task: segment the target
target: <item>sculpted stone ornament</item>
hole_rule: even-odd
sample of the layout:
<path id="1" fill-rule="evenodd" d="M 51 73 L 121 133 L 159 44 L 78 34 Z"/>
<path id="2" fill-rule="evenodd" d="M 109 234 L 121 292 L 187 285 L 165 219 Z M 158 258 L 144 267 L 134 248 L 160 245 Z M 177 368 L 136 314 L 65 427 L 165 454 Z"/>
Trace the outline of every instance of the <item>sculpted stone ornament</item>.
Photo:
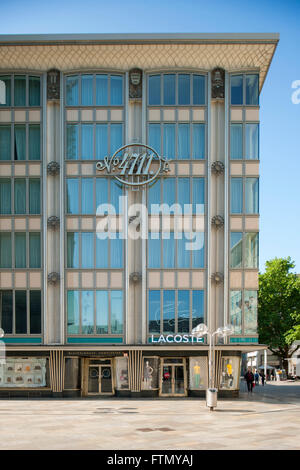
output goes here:
<path id="1" fill-rule="evenodd" d="M 56 69 L 52 69 L 47 72 L 47 100 L 55 101 L 60 99 L 60 71 Z"/>
<path id="2" fill-rule="evenodd" d="M 60 277 L 59 273 L 55 272 L 52 272 L 48 274 L 48 283 L 54 285 L 58 283 L 60 279 Z"/>
<path id="3" fill-rule="evenodd" d="M 219 175 L 224 173 L 225 167 L 224 163 L 220 161 L 216 161 L 212 163 L 211 168 L 212 172 L 218 176 Z"/>
<path id="4" fill-rule="evenodd" d="M 52 176 L 58 175 L 60 171 L 60 166 L 58 162 L 52 161 L 47 166 L 47 173 Z"/>
<path id="5" fill-rule="evenodd" d="M 50 216 L 47 220 L 47 224 L 49 228 L 53 228 L 54 229 L 59 226 L 60 222 L 60 221 L 59 217 L 55 216 Z"/>
<path id="6" fill-rule="evenodd" d="M 217 272 L 216 272 L 212 274 L 211 279 L 217 284 L 221 284 L 223 282 L 224 278 L 224 277 L 223 273 Z"/>
<path id="7" fill-rule="evenodd" d="M 225 73 L 224 69 L 220 68 L 216 68 L 212 70 L 211 77 L 211 98 L 214 99 L 224 99 L 224 93 Z"/>
<path id="8" fill-rule="evenodd" d="M 130 279 L 130 281 L 134 282 L 132 283 L 137 283 L 141 281 L 142 279 L 142 274 L 139 272 L 134 272 L 132 273 L 131 273 L 129 277 Z"/>
<path id="9" fill-rule="evenodd" d="M 142 70 L 137 68 L 136 68 L 129 70 L 129 99 L 141 99 L 142 97 Z"/>
<path id="10" fill-rule="evenodd" d="M 220 215 L 216 215 L 212 218 L 211 222 L 213 226 L 214 225 L 217 229 L 223 226 L 224 226 L 224 218 Z"/>
<path id="11" fill-rule="evenodd" d="M 159 155 L 154 149 L 147 145 L 138 143 L 124 145 L 116 151 L 112 157 L 104 157 L 104 160 L 97 162 L 96 167 L 98 171 L 105 171 L 109 174 L 111 174 L 121 183 L 125 185 L 137 188 L 137 187 L 144 186 L 152 182 L 160 175 L 170 171 L 169 165 L 169 161 Z"/>

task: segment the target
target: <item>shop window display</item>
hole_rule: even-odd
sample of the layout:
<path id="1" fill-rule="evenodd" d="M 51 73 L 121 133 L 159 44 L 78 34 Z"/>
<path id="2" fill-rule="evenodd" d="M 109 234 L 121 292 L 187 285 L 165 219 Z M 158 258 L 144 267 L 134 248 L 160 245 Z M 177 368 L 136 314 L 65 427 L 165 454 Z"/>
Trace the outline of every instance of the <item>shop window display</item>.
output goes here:
<path id="1" fill-rule="evenodd" d="M 5 363 L 0 363 L 0 387 L 7 388 L 29 388 L 46 387 L 46 358 L 7 358 Z"/>
<path id="2" fill-rule="evenodd" d="M 154 357 L 146 357 L 144 358 L 143 367 L 143 368 L 142 390 L 150 390 L 157 389 L 158 387 L 158 367 L 159 363 L 158 358 Z"/>
<path id="3" fill-rule="evenodd" d="M 116 369 L 116 389 L 119 390 L 128 390 L 129 388 L 128 375 L 128 358 L 126 357 L 118 357 L 115 359 Z"/>
<path id="4" fill-rule="evenodd" d="M 203 390 L 207 388 L 208 384 L 208 378 L 207 357 L 202 356 L 197 357 L 189 358 L 189 388 L 192 390 Z"/>
<path id="5" fill-rule="evenodd" d="M 239 388 L 240 366 L 240 361 L 239 357 L 222 357 L 222 362 L 220 382 L 220 389 L 229 390 L 235 390 Z"/>

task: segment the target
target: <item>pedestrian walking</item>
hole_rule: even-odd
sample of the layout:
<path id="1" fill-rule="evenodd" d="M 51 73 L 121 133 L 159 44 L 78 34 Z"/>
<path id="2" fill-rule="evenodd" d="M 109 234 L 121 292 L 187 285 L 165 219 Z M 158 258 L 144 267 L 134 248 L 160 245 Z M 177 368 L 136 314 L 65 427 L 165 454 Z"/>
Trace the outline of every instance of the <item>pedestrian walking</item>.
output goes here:
<path id="1" fill-rule="evenodd" d="M 261 372 L 260 374 L 262 385 L 263 387 L 265 382 L 265 377 L 264 372 Z"/>
<path id="2" fill-rule="evenodd" d="M 255 381 L 255 385 L 259 385 L 259 375 L 257 369 L 254 375 Z"/>
<path id="3" fill-rule="evenodd" d="M 252 393 L 254 380 L 254 376 L 252 372 L 250 367 L 249 367 L 247 372 L 244 377 L 246 381 L 247 385 L 248 392 Z"/>

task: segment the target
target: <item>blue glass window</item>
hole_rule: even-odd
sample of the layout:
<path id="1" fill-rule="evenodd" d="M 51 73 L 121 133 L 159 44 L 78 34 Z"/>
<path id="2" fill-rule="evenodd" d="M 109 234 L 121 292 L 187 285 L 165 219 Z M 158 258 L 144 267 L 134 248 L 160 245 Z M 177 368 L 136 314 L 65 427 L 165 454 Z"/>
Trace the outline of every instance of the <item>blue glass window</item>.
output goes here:
<path id="1" fill-rule="evenodd" d="M 92 232 L 82 232 L 81 235 L 81 266 L 82 268 L 91 269 L 94 267 L 94 233 Z"/>
<path id="2" fill-rule="evenodd" d="M 190 157 L 190 125 L 188 124 L 178 124 L 178 154 L 177 158 L 180 159 L 189 159 Z"/>
<path id="3" fill-rule="evenodd" d="M 80 325 L 79 316 L 79 291 L 68 291 L 67 294 L 67 313 L 68 321 L 67 319 L 68 325 L 68 334 L 79 334 Z"/>
<path id="4" fill-rule="evenodd" d="M 199 323 L 204 323 L 204 291 L 202 290 L 193 290 L 192 293 L 192 328 L 196 327 Z"/>
<path id="5" fill-rule="evenodd" d="M 77 160 L 78 158 L 78 140 L 79 142 L 78 133 L 78 125 L 72 125 L 67 125 L 67 149 L 66 151 L 67 155 L 67 159 L 73 160 Z"/>
<path id="6" fill-rule="evenodd" d="M 259 124 L 258 124 L 252 123 L 254 124 L 246 124 L 246 156 L 245 154 L 246 159 L 252 159 L 256 160 L 259 159 Z"/>
<path id="7" fill-rule="evenodd" d="M 243 183 L 242 178 L 231 178 L 231 213 L 242 213 L 243 211 Z"/>
<path id="8" fill-rule="evenodd" d="M 123 239 L 120 239 L 117 235 L 117 238 L 111 238 L 110 241 L 110 248 L 111 268 L 122 268 L 123 266 Z"/>
<path id="9" fill-rule="evenodd" d="M 189 105 L 190 103 L 190 75 L 188 74 L 179 74 L 178 77 L 178 104 L 181 105 Z"/>
<path id="10" fill-rule="evenodd" d="M 89 290 L 90 291 L 82 291 L 81 294 L 81 310 L 82 318 L 81 322 L 82 324 L 82 334 L 93 334 L 94 330 L 94 292 Z"/>
<path id="11" fill-rule="evenodd" d="M 40 160 L 41 156 L 41 152 L 40 131 L 40 126 L 39 124 L 35 125 L 29 125 L 29 160 Z"/>
<path id="12" fill-rule="evenodd" d="M 164 143 L 163 151 L 164 157 L 171 158 L 169 159 L 174 159 L 175 157 L 175 124 L 164 124 L 163 127 L 163 145 Z"/>
<path id="13" fill-rule="evenodd" d="M 192 125 L 193 137 L 193 153 L 192 155 L 193 159 L 204 159 L 205 157 L 205 124 L 197 123 Z"/>
<path id="14" fill-rule="evenodd" d="M 121 124 L 111 124 L 110 129 L 110 134 L 111 132 L 110 139 L 110 155 L 112 156 L 123 144 L 123 125 Z"/>
<path id="15" fill-rule="evenodd" d="M 93 75 L 82 75 L 81 80 L 81 104 L 84 105 L 89 106 L 93 105 Z"/>
<path id="16" fill-rule="evenodd" d="M 148 267 L 151 268 L 160 268 L 161 266 L 161 243 L 160 234 L 156 232 L 152 232 L 151 234 L 149 231 L 148 240 Z"/>
<path id="17" fill-rule="evenodd" d="M 258 105 L 259 99 L 259 75 L 257 74 L 248 74 L 245 76 L 246 82 L 246 105 Z"/>
<path id="18" fill-rule="evenodd" d="M 114 334 L 122 334 L 123 332 L 123 293 L 124 292 L 115 290 L 110 292 L 111 298 L 111 333 Z"/>
<path id="19" fill-rule="evenodd" d="M 67 186 L 67 213 L 70 214 L 78 214 L 79 212 L 78 196 L 79 192 L 79 182 L 77 178 L 68 178 L 66 182 Z"/>
<path id="20" fill-rule="evenodd" d="M 105 156 L 108 156 L 108 128 L 107 124 L 96 124 L 96 159 L 99 160 L 103 160 Z"/>
<path id="21" fill-rule="evenodd" d="M 204 268 L 204 263 L 205 249 L 204 240 L 205 240 L 204 236 L 204 232 L 196 232 L 196 239 L 192 241 L 193 245 L 194 246 L 198 248 L 194 250 L 192 250 L 192 267 L 195 268 Z"/>
<path id="22" fill-rule="evenodd" d="M 233 268 L 241 268 L 242 266 L 242 233 L 240 232 L 231 232 L 230 239 L 230 267 Z"/>
<path id="23" fill-rule="evenodd" d="M 109 254 L 108 247 L 108 238 L 102 239 L 101 239 L 96 236 L 96 268 L 108 268 L 108 252 Z"/>
<path id="24" fill-rule="evenodd" d="M 78 82 L 79 84 L 78 76 L 70 76 L 66 78 L 66 104 L 70 106 L 78 106 L 79 102 L 79 89 Z"/>
<path id="25" fill-rule="evenodd" d="M 190 257 L 191 251 L 187 248 L 186 243 L 190 243 L 189 242 L 188 238 L 187 240 L 184 233 L 182 233 L 182 238 L 177 240 L 177 267 L 180 268 L 189 268 L 190 266 Z"/>
<path id="26" fill-rule="evenodd" d="M 196 105 L 204 105 L 205 103 L 205 77 L 200 75 L 193 75 L 193 104 Z"/>
<path id="27" fill-rule="evenodd" d="M 232 76 L 231 77 L 231 104 L 234 105 L 242 105 L 243 103 L 243 75 L 234 75 Z"/>
<path id="28" fill-rule="evenodd" d="M 108 295 L 108 291 L 102 290 L 96 291 L 96 333 L 99 334 L 107 334 L 108 332 L 109 307 Z"/>
<path id="29" fill-rule="evenodd" d="M 107 106 L 108 104 L 108 76 L 106 75 L 102 75 L 98 74 L 100 75 L 96 75 L 96 105 L 99 106 Z"/>
<path id="30" fill-rule="evenodd" d="M 174 232 L 167 232 L 162 234 L 163 242 L 163 267 L 166 268 L 174 268 L 175 266 L 175 247 Z"/>
<path id="31" fill-rule="evenodd" d="M 81 129 L 81 159 L 86 160 L 93 159 L 94 152 L 93 145 L 93 125 L 89 124 L 82 124 Z"/>
<path id="32" fill-rule="evenodd" d="M 160 290 L 149 290 L 149 306 L 148 310 L 149 320 L 149 332 L 152 333 L 159 333 L 160 331 L 160 327 L 161 319 L 160 321 L 161 309 L 160 294 Z"/>
<path id="33" fill-rule="evenodd" d="M 26 106 L 26 77 L 22 75 L 18 76 L 16 75 L 14 78 L 14 105 L 17 106 Z"/>
<path id="34" fill-rule="evenodd" d="M 182 205 L 182 209 L 186 214 L 186 211 L 191 212 L 189 208 L 187 206 L 185 209 L 184 205 L 189 205 L 191 201 L 190 200 L 190 179 L 188 178 L 178 178 L 178 203 Z"/>
<path id="35" fill-rule="evenodd" d="M 175 291 L 173 290 L 164 290 L 163 293 L 163 329 L 164 333 L 174 333 L 175 331 Z"/>
<path id="36" fill-rule="evenodd" d="M 123 103 L 123 76 L 111 75 L 110 80 L 110 104 L 113 105 L 122 105 Z"/>
<path id="37" fill-rule="evenodd" d="M 96 211 L 97 211 L 99 206 L 103 204 L 107 204 L 108 200 L 108 182 L 107 178 L 97 178 L 96 181 Z"/>
<path id="38" fill-rule="evenodd" d="M 160 156 L 161 154 L 161 128 L 160 124 L 149 124 L 149 146 L 153 148 Z"/>
<path id="39" fill-rule="evenodd" d="M 259 210 L 259 179 L 257 178 L 246 178 L 245 187 L 245 212 L 248 214 L 258 214 Z"/>
<path id="40" fill-rule="evenodd" d="M 36 77 L 30 76 L 29 79 L 29 106 L 40 106 L 40 77 Z"/>
<path id="41" fill-rule="evenodd" d="M 159 75 L 153 75 L 149 77 L 148 83 L 149 87 L 149 95 L 148 99 L 149 105 L 160 105 L 161 101 L 161 90 L 160 86 L 161 80 L 161 76 Z"/>
<path id="42" fill-rule="evenodd" d="M 79 233 L 77 232 L 68 232 L 67 235 L 67 267 L 70 268 L 78 268 L 80 267 L 79 262 Z"/>
<path id="43" fill-rule="evenodd" d="M 94 212 L 94 196 L 93 194 L 94 182 L 92 178 L 82 178 L 81 195 L 81 213 L 84 214 L 93 214 Z"/>
<path id="44" fill-rule="evenodd" d="M 205 210 L 205 179 L 203 178 L 193 178 L 192 182 L 193 186 L 192 198 L 193 204 L 193 213 L 196 214 L 204 214 Z"/>
<path id="45" fill-rule="evenodd" d="M 3 93 L 0 92 L 0 106 L 11 106 L 11 77 L 9 76 L 0 76 L 0 88 Z"/>
<path id="46" fill-rule="evenodd" d="M 190 291 L 188 290 L 178 290 L 177 312 L 178 318 L 178 332 L 181 333 L 189 333 L 190 331 L 190 327 L 189 323 L 190 319 Z"/>
<path id="47" fill-rule="evenodd" d="M 152 185 L 148 187 L 148 204 L 149 210 L 151 214 L 157 214 L 158 210 L 153 208 L 152 205 L 160 205 L 161 201 L 161 190 L 160 179 L 157 179 Z"/>
<path id="48" fill-rule="evenodd" d="M 175 191 L 175 187 L 176 179 L 171 177 L 172 178 L 169 178 L 163 179 L 163 203 L 165 203 L 171 206 L 176 203 Z"/>
<path id="49" fill-rule="evenodd" d="M 11 126 L 9 125 L 0 125 L 0 160 L 11 160 Z"/>
<path id="50" fill-rule="evenodd" d="M 123 189 L 121 184 L 111 179 L 110 184 L 110 203 L 115 209 L 116 214 L 121 214 L 122 212 L 122 207 L 120 204 L 120 198 L 123 194 Z"/>
<path id="51" fill-rule="evenodd" d="M 230 129 L 230 158 L 233 159 L 243 159 L 243 125 L 241 124 L 231 124 Z"/>
<path id="52" fill-rule="evenodd" d="M 175 74 L 166 74 L 164 75 L 163 76 L 164 98 L 164 105 L 175 105 Z"/>

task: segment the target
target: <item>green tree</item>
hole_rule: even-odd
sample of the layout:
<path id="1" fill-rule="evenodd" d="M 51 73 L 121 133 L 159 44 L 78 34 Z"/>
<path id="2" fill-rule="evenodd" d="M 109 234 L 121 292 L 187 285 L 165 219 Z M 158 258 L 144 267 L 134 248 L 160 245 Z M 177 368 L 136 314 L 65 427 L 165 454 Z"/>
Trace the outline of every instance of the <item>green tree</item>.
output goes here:
<path id="1" fill-rule="evenodd" d="M 266 269 L 265 273 L 259 275 L 258 312 L 258 330 L 260 343 L 268 345 L 273 354 L 277 355 L 286 371 L 288 371 L 288 359 L 300 346 L 291 347 L 293 342 L 297 339 L 300 339 L 300 278 L 290 271 L 296 267 L 289 256 L 286 258 L 276 258 L 266 262 Z"/>

